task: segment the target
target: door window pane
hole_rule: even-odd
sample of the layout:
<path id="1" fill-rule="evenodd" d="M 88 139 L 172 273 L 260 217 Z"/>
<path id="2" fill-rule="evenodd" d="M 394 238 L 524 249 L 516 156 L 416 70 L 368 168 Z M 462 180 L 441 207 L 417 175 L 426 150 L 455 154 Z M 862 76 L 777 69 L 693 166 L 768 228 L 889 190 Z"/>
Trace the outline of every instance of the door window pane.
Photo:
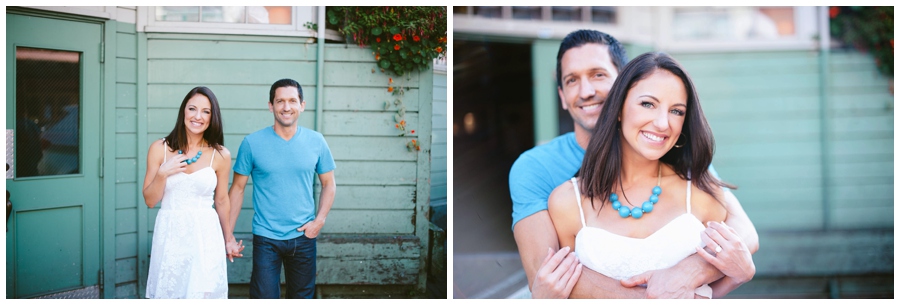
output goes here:
<path id="1" fill-rule="evenodd" d="M 757 7 L 715 7 L 707 8 L 676 8 L 673 18 L 673 37 L 678 40 L 740 41 L 747 40 L 768 40 L 795 36 L 794 7 L 761 8 Z"/>
<path id="2" fill-rule="evenodd" d="M 170 21 L 191 22 L 195 22 L 199 21 L 200 11 L 200 7 L 196 6 L 160 6 L 156 8 L 156 21 Z"/>
<path id="3" fill-rule="evenodd" d="M 557 21 L 582 21 L 581 11 L 581 7 L 575 6 L 553 6 L 552 9 L 552 20 Z"/>
<path id="4" fill-rule="evenodd" d="M 75 52 L 16 47 L 16 123 L 15 146 L 16 177 L 24 177 L 73 174 L 80 173 L 80 53 Z"/>

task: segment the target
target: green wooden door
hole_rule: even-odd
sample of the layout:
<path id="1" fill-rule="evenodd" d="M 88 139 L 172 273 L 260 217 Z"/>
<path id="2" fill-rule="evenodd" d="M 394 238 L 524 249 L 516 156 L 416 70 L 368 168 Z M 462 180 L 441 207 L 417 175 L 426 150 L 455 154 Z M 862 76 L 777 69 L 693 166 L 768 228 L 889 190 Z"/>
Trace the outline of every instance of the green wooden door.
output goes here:
<path id="1" fill-rule="evenodd" d="M 7 14 L 6 29 L 6 86 L 6 133 L 14 132 L 12 180 L 8 175 L 6 184 L 14 209 L 8 221 L 6 237 L 7 298 L 26 298 L 99 285 L 100 255 L 100 179 L 99 175 L 101 102 L 100 54 L 102 31 L 101 24 L 71 21 L 13 14 Z"/>

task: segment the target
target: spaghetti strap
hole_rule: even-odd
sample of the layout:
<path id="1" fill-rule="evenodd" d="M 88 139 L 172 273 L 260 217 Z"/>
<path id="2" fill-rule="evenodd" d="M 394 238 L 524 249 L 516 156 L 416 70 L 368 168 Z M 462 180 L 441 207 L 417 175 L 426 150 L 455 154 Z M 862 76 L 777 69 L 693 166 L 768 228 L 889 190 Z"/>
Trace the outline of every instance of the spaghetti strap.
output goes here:
<path id="1" fill-rule="evenodd" d="M 579 189 L 577 182 L 577 180 L 574 176 L 570 181 L 572 182 L 574 189 L 575 192 L 577 205 L 579 209 L 581 222 L 582 223 L 582 227 L 586 227 L 585 218 L 581 202 L 581 197 Z"/>
<path id="2" fill-rule="evenodd" d="M 214 147 L 213 151 L 209 167 L 212 167 L 213 161 L 215 157 L 217 151 Z"/>
<path id="3" fill-rule="evenodd" d="M 162 142 L 164 150 L 164 162 L 162 163 L 165 163 L 167 159 L 167 146 L 165 138 L 163 138 L 163 142 Z"/>
<path id="4" fill-rule="evenodd" d="M 691 180 L 687 180 L 686 202 L 686 209 L 688 214 L 692 213 L 691 212 Z"/>

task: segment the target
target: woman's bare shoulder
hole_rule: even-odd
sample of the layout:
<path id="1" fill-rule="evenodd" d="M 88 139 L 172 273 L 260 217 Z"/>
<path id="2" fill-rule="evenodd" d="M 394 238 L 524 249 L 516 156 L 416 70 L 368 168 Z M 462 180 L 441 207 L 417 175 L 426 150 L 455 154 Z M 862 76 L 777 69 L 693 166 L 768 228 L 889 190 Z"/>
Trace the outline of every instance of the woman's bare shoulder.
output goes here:
<path id="1" fill-rule="evenodd" d="M 693 214 L 697 216 L 704 224 L 709 221 L 715 221 L 719 222 L 724 221 L 727 215 L 727 211 L 724 205 L 720 200 L 724 200 L 724 194 L 722 188 L 716 185 L 712 186 L 713 195 L 700 190 L 694 183 L 691 187 L 692 197 L 692 209 L 694 209 Z"/>

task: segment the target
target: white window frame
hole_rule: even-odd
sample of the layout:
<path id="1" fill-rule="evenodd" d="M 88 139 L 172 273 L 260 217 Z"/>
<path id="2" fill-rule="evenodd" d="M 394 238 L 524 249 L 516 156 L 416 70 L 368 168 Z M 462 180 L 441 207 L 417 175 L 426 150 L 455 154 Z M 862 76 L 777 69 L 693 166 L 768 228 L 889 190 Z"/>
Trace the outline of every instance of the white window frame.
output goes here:
<path id="1" fill-rule="evenodd" d="M 817 7 L 794 6 L 794 17 L 795 35 L 775 39 L 751 39 L 736 41 L 698 40 L 682 41 L 674 39 L 673 22 L 676 7 L 658 7 L 656 14 L 659 18 L 656 30 L 658 35 L 654 42 L 655 48 L 667 52 L 685 52 L 689 53 L 698 52 L 735 51 L 763 51 L 786 50 L 814 50 L 818 48 L 818 42 L 817 38 L 820 34 L 817 24 Z"/>
<path id="2" fill-rule="evenodd" d="M 291 6 L 292 15 L 291 24 L 257 24 L 209 22 L 156 21 L 156 6 L 142 6 L 138 8 L 137 32 L 183 33 L 218 34 L 258 35 L 302 37 L 317 37 L 316 31 L 308 29 L 303 25 L 307 22 L 317 23 L 317 7 L 310 6 L 306 7 Z M 337 31 L 325 29 L 325 39 L 336 40 L 344 40 Z"/>

